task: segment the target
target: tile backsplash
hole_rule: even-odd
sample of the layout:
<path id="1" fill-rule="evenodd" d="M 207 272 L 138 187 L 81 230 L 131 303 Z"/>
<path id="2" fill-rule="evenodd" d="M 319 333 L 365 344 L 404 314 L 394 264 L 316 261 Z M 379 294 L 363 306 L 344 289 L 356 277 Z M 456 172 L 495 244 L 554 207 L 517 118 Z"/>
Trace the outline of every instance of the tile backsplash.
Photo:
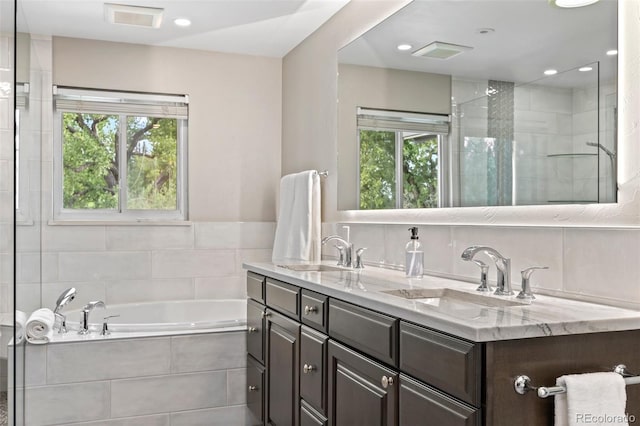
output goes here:
<path id="1" fill-rule="evenodd" d="M 455 225 L 419 225 L 419 235 L 425 251 L 425 270 L 433 273 L 450 275 L 475 280 L 479 278 L 479 270 L 473 263 L 461 261 L 460 256 L 465 248 L 472 245 L 489 245 L 512 260 L 512 287 L 520 290 L 520 271 L 531 266 L 549 266 L 548 270 L 537 271 L 532 278 L 532 285 L 535 290 L 564 296 L 640 309 L 640 229 L 610 229 L 604 228 L 485 226 Z M 346 235 L 343 225 L 349 225 L 351 240 L 356 248 L 367 247 L 364 256 L 365 264 L 402 269 L 404 265 L 404 247 L 410 236 L 408 229 L 413 224 L 337 223 L 324 223 L 322 235 L 337 234 Z M 335 251 L 330 247 L 323 247 L 325 257 L 335 257 Z M 489 279 L 495 282 L 495 267 L 491 266 Z M 485 257 L 487 264 L 494 264 Z"/>

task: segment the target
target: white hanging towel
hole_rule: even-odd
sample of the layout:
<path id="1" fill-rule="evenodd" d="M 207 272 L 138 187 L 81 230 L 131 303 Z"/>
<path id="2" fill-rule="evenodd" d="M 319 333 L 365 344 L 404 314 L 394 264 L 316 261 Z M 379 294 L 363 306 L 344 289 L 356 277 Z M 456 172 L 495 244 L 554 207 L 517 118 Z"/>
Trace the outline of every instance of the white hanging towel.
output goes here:
<path id="1" fill-rule="evenodd" d="M 20 344 L 24 340 L 25 334 L 25 329 L 28 318 L 26 313 L 17 309 L 15 312 L 15 344 Z"/>
<path id="2" fill-rule="evenodd" d="M 555 395 L 555 426 L 583 426 L 587 424 L 594 426 L 604 425 L 629 426 L 625 412 L 626 404 L 626 392 L 624 378 L 615 372 L 600 372 L 596 373 L 567 375 L 557 378 L 555 385 L 565 387 L 566 393 Z"/>
<path id="3" fill-rule="evenodd" d="M 55 320 L 55 315 L 49 308 L 42 308 L 33 312 L 27 321 L 26 326 L 26 339 L 29 343 L 38 344 L 43 344 L 47 343 L 52 339 L 53 333 L 53 328 Z"/>
<path id="4" fill-rule="evenodd" d="M 280 198 L 277 224 L 272 255 L 272 262 L 277 263 L 303 261 L 319 262 L 321 251 L 321 201 L 320 178 L 317 172 L 313 170 L 283 176 L 280 183 Z"/>

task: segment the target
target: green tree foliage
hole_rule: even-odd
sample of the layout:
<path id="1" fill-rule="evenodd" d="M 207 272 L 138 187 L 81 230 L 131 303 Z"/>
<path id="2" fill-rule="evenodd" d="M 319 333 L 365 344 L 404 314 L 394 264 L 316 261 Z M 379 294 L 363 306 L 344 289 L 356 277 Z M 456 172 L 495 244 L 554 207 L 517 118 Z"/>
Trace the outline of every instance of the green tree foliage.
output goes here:
<path id="1" fill-rule="evenodd" d="M 118 209 L 118 201 L 120 180 L 120 166 L 118 146 L 120 137 L 119 128 L 121 124 L 126 125 L 127 209 L 175 209 L 177 204 L 177 123 L 175 119 L 144 117 L 126 117 L 126 123 L 120 123 L 120 117 L 112 115 L 76 113 L 63 113 L 63 120 L 63 206 L 69 209 Z"/>
<path id="2" fill-rule="evenodd" d="M 396 207 L 396 177 L 395 144 L 396 132 L 371 130 L 360 130 L 360 209 L 387 209 Z M 438 207 L 438 140 L 436 135 L 428 135 L 405 140 L 402 148 L 403 162 L 402 179 L 403 183 L 402 206 L 406 208 L 425 208 Z"/>

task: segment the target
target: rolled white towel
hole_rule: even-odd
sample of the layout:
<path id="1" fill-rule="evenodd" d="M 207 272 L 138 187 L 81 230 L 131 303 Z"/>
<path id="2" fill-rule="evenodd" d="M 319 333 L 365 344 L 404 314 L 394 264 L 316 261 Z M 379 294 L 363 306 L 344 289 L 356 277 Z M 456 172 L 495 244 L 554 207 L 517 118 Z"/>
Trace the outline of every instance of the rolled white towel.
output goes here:
<path id="1" fill-rule="evenodd" d="M 24 312 L 16 309 L 15 314 L 15 325 L 14 340 L 15 344 L 20 344 L 24 340 L 26 324 L 28 319 L 27 314 Z"/>
<path id="2" fill-rule="evenodd" d="M 42 308 L 33 312 L 26 323 L 26 338 L 29 343 L 40 344 L 48 343 L 52 339 L 53 333 L 53 328 L 55 321 L 55 315 L 49 308 Z"/>

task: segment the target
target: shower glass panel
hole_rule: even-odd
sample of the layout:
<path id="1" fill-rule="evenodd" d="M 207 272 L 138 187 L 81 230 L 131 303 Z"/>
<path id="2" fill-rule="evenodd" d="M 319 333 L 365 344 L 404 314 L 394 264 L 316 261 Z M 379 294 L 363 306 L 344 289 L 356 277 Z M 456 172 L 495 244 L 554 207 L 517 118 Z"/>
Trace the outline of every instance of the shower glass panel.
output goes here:
<path id="1" fill-rule="evenodd" d="M 608 202 L 615 202 L 616 150 L 615 130 L 616 98 L 616 82 L 599 84 L 597 62 L 525 84 L 490 81 L 470 81 L 453 79 L 453 155 L 459 169 L 459 182 L 453 186 L 452 198 L 456 206 L 562 204 Z"/>

